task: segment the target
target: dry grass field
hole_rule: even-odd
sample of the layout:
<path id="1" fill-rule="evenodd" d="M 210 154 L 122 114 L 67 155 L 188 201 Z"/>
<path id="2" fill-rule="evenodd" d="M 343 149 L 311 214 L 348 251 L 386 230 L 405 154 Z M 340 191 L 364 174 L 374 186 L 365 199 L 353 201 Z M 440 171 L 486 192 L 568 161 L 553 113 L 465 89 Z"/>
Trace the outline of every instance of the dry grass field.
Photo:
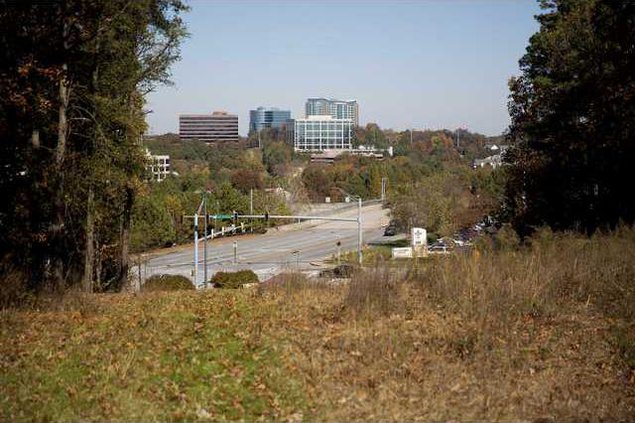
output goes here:
<path id="1" fill-rule="evenodd" d="M 458 420 L 555 420 L 635 420 L 635 230 L 623 229 L 615 233 L 587 238 L 540 231 L 527 246 L 485 244 L 469 253 L 423 260 L 400 270 L 381 262 L 355 275 L 350 282 L 335 283 L 308 281 L 300 275 L 287 275 L 257 289 L 83 296 L 71 295 L 56 304 L 0 311 L 0 421 L 84 420 Z"/>

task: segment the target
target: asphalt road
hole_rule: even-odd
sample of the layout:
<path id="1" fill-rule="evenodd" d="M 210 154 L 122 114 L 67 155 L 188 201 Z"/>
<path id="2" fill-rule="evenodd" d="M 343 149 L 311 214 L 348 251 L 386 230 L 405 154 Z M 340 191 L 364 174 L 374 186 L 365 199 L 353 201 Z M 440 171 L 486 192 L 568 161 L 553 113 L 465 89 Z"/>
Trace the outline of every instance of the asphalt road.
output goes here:
<path id="1" fill-rule="evenodd" d="M 207 268 L 208 278 L 218 271 L 233 271 L 241 269 L 251 269 L 257 274 L 261 281 L 288 269 L 304 271 L 317 270 L 325 266 L 324 260 L 337 255 L 337 241 L 341 242 L 341 252 L 357 250 L 357 222 L 347 222 L 319 221 L 314 220 L 280 227 L 262 235 L 249 235 L 214 239 L 207 242 Z M 152 255 L 141 261 L 141 275 L 143 279 L 155 274 L 179 274 L 192 278 L 194 249 L 193 243 L 188 246 L 180 246 L 176 250 Z M 362 206 L 363 244 L 375 241 L 383 236 L 383 227 L 388 221 L 388 209 L 382 209 L 380 203 Z M 329 216 L 336 217 L 357 218 L 357 207 L 353 207 L 342 210 L 336 210 Z M 202 284 L 204 275 L 204 261 L 203 241 L 199 245 L 199 262 L 197 284 Z M 234 241 L 237 245 L 237 260 L 234 264 Z"/>

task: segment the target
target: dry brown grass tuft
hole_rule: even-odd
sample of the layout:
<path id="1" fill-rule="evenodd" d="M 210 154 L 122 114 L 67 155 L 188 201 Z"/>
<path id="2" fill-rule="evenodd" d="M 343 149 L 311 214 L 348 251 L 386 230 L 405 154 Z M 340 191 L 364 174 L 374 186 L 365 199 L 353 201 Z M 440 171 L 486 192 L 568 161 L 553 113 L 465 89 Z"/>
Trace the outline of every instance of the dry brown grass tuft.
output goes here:
<path id="1" fill-rule="evenodd" d="M 508 318 L 513 320 L 526 316 L 538 317 L 555 315 L 570 307 L 585 304 L 611 316 L 633 319 L 635 310 L 635 230 L 621 229 L 612 235 L 597 235 L 591 238 L 570 234 L 555 234 L 547 230 L 539 231 L 530 242 L 529 247 L 497 250 L 474 250 L 468 254 L 445 257 L 428 266 L 419 267 L 411 278 L 431 300 L 476 320 L 490 320 L 504 323 Z"/>
<path id="2" fill-rule="evenodd" d="M 344 302 L 345 307 L 353 312 L 356 317 L 371 317 L 379 315 L 389 315 L 398 310 L 403 303 L 400 287 L 402 280 L 396 271 L 386 266 L 381 262 L 377 262 L 373 268 L 360 271 L 353 274 L 348 292 Z"/>
<path id="3" fill-rule="evenodd" d="M 285 330 L 274 333 L 287 348 L 287 358 L 304 378 L 307 392 L 315 405 L 316 417 L 327 420 L 528 420 L 544 418 L 560 420 L 611 419 L 635 419 L 635 374 L 627 356 L 635 351 L 633 284 L 635 231 L 625 229 L 613 234 L 589 238 L 540 232 L 529 247 L 480 251 L 469 255 L 445 257 L 424 262 L 409 271 L 407 278 L 398 277 L 393 270 L 380 266 L 358 274 L 349 284 L 329 291 L 304 289 L 300 295 L 290 294 L 277 298 L 277 319 L 287 322 Z"/>

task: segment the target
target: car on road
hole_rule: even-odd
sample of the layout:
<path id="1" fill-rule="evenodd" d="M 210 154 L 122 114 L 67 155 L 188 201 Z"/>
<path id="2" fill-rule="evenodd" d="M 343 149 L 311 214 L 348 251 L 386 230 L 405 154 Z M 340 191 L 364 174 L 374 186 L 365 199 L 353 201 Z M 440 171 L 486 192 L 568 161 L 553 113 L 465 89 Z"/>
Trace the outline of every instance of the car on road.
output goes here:
<path id="1" fill-rule="evenodd" d="M 396 227 L 394 226 L 387 226 L 384 231 L 384 236 L 395 236 L 397 232 Z"/>

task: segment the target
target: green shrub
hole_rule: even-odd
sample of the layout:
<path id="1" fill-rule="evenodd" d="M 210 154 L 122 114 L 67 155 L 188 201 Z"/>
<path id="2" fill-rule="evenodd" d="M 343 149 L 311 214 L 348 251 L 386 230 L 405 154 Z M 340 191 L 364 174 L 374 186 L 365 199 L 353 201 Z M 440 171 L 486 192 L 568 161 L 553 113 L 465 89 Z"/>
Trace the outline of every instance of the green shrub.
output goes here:
<path id="1" fill-rule="evenodd" d="M 246 284 L 256 283 L 260 282 L 257 276 L 252 270 L 242 270 L 235 272 L 219 272 L 214 275 L 210 281 L 215 288 L 234 289 L 239 288 Z"/>
<path id="2" fill-rule="evenodd" d="M 146 280 L 142 287 L 142 291 L 165 291 L 188 290 L 194 290 L 195 287 L 191 280 L 184 276 L 178 275 L 161 274 L 152 276 Z"/>

